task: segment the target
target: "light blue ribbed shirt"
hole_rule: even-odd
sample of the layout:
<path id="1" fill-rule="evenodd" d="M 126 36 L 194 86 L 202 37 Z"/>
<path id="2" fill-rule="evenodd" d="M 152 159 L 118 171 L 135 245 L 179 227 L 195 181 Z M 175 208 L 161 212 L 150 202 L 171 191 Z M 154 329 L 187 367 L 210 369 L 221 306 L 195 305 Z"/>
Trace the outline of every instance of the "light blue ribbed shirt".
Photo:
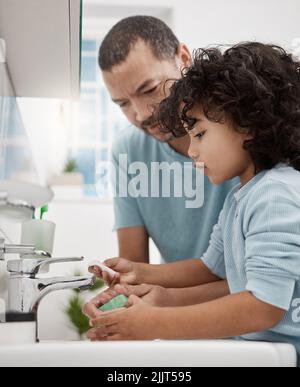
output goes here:
<path id="1" fill-rule="evenodd" d="M 242 339 L 251 340 L 293 343 L 297 350 L 299 360 L 300 352 L 300 173 L 294 169 L 284 164 L 279 164 L 274 169 L 260 173 L 244 186 L 237 186 L 230 192 L 226 200 L 218 222 L 212 234 L 209 248 L 202 258 L 205 265 L 215 274 L 221 278 L 227 279 L 232 294 L 249 291 L 258 299 L 286 311 L 284 319 L 275 327 L 267 331 L 243 336 Z"/>

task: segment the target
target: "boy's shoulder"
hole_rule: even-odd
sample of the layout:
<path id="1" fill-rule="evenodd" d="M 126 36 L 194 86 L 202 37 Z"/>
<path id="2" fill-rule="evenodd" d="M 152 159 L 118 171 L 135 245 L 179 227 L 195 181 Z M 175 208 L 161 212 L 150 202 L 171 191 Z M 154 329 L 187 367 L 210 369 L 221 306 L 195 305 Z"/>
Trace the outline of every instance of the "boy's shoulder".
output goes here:
<path id="1" fill-rule="evenodd" d="M 290 166 L 283 164 L 281 164 L 269 171 L 267 175 L 267 179 L 269 184 L 273 184 L 279 185 L 277 184 L 285 185 L 289 187 L 298 190 L 300 193 L 300 171 L 297 170 Z"/>
<path id="2" fill-rule="evenodd" d="M 273 201 L 277 201 L 281 199 L 286 200 L 291 199 L 300 203 L 300 172 L 289 166 L 285 164 L 280 164 L 272 169 L 266 172 L 262 179 L 258 183 L 251 192 L 249 196 L 248 200 L 254 204 L 256 201 L 269 203 Z"/>

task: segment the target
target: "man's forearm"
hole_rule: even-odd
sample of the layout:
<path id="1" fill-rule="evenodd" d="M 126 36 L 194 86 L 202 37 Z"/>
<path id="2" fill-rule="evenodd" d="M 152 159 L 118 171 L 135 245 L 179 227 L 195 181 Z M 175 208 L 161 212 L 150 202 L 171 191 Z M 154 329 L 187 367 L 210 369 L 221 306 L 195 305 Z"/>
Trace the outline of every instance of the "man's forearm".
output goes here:
<path id="1" fill-rule="evenodd" d="M 117 237 L 118 235 L 119 252 L 119 256 L 130 261 L 135 262 L 140 262 L 149 264 L 149 237 L 147 231 L 144 227 L 134 227 L 130 228 L 126 228 L 118 230 Z"/>
<path id="2" fill-rule="evenodd" d="M 220 279 L 211 272 L 203 263 L 200 259 L 190 259 L 192 260 L 179 261 L 174 263 L 159 265 L 145 265 L 141 264 L 141 272 L 142 282 L 150 284 L 162 286 L 168 288 L 187 288 L 218 281 Z"/>
<path id="3" fill-rule="evenodd" d="M 230 293 L 227 281 L 219 281 L 202 285 L 196 287 L 177 289 L 168 289 L 169 299 L 170 297 L 170 302 L 169 306 L 187 306 L 205 303 L 224 297 L 230 294 Z"/>
<path id="4" fill-rule="evenodd" d="M 153 320 L 155 325 L 152 329 L 156 329 L 155 335 L 163 339 L 218 339 L 244 335 L 250 333 L 258 332 L 270 329 L 278 324 L 284 317 L 284 311 L 258 300 L 251 293 L 246 292 L 238 294 L 231 295 L 218 300 L 199 305 L 174 308 L 161 308 Z"/>

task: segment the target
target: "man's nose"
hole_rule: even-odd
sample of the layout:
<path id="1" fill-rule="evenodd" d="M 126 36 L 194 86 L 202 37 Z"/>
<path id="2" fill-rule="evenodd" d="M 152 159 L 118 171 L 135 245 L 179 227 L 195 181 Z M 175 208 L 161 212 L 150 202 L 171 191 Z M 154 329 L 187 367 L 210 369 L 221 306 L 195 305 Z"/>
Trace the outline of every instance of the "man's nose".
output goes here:
<path id="1" fill-rule="evenodd" d="M 134 104 L 134 109 L 136 121 L 141 122 L 141 123 L 149 119 L 150 116 L 151 118 L 151 110 L 149 106 L 142 103 L 138 103 L 138 102 Z"/>

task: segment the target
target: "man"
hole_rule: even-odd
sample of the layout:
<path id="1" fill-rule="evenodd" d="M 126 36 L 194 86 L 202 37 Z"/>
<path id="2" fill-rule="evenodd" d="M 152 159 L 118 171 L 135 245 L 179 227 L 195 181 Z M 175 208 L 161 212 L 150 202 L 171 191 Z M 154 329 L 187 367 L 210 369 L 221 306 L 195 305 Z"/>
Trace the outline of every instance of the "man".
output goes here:
<path id="1" fill-rule="evenodd" d="M 153 114 L 153 107 L 164 99 L 171 83 L 166 81 L 180 78 L 182 70 L 191 64 L 191 55 L 186 45 L 180 43 L 169 27 L 163 21 L 147 16 L 138 16 L 125 19 L 114 26 L 104 39 L 99 52 L 99 63 L 105 83 L 112 99 L 121 109 L 133 127 L 124 132 L 114 145 L 113 152 L 113 160 L 116 170 L 125 169 L 120 164 L 120 156 L 126 155 L 129 163 L 143 162 L 150 171 L 153 162 L 173 164 L 178 162 L 181 166 L 192 161 L 188 157 L 189 137 L 176 138 L 170 133 L 161 133 L 158 123 Z M 214 186 L 205 177 L 204 186 L 204 205 L 196 210 L 187 208 L 187 198 L 184 194 L 180 197 L 157 197 L 117 196 L 114 201 L 115 215 L 115 226 L 118 235 L 119 249 L 119 256 L 134 262 L 149 263 L 149 238 L 153 240 L 165 261 L 170 262 L 202 256 L 208 246 L 212 228 L 216 224 L 226 196 L 236 182 L 231 182 L 218 187 Z M 189 184 L 196 186 L 196 171 L 194 171 Z M 162 184 L 163 177 L 159 176 L 159 171 L 154 172 Z M 171 177 L 170 184 L 176 183 L 176 176 Z M 133 177 L 128 175 L 128 180 Z"/>
<path id="2" fill-rule="evenodd" d="M 198 208 L 187 208 L 187 197 L 142 197 L 117 195 L 114 201 L 115 217 L 115 225 L 118 235 L 120 257 L 107 260 L 105 264 L 119 274 L 113 279 L 97 267 L 91 267 L 91 272 L 104 279 L 112 287 L 107 291 L 100 294 L 83 307 L 83 312 L 92 319 L 99 315 L 98 308 L 120 293 L 129 296 L 134 295 L 139 297 L 149 304 L 162 307 L 166 306 L 200 304 L 229 295 L 228 282 L 210 273 L 200 259 L 207 250 L 213 227 L 217 222 L 227 194 L 239 182 L 235 180 L 215 187 L 205 177 L 204 182 L 204 204 Z M 143 162 L 150 171 L 153 162 L 179 163 L 182 167 L 186 163 L 192 166 L 188 153 L 190 141 L 188 136 L 176 138 L 172 135 L 172 127 L 169 133 L 162 133 L 152 109 L 165 98 L 172 83 L 167 81 L 181 78 L 182 70 L 191 65 L 192 61 L 191 55 L 186 45 L 180 43 L 174 34 L 166 24 L 156 18 L 144 16 L 135 16 L 123 20 L 113 27 L 102 43 L 99 54 L 99 63 L 105 83 L 113 101 L 119 105 L 132 127 L 124 132 L 113 146 L 113 162 L 116 170 L 121 168 L 124 180 L 131 180 L 126 168 L 119 163 L 120 156 L 126 155 L 129 163 Z M 162 265 L 149 265 L 149 241 L 151 237 L 166 263 Z M 102 340 L 102 330 L 93 329 L 88 336 L 91 340 Z M 197 182 L 196 170 L 195 169 L 190 182 L 194 187 Z M 179 297 L 180 288 L 185 288 L 184 297 Z M 176 175 L 170 183 L 176 183 Z M 113 287 L 116 282 L 122 284 Z M 116 191 L 120 189 L 117 184 Z"/>

